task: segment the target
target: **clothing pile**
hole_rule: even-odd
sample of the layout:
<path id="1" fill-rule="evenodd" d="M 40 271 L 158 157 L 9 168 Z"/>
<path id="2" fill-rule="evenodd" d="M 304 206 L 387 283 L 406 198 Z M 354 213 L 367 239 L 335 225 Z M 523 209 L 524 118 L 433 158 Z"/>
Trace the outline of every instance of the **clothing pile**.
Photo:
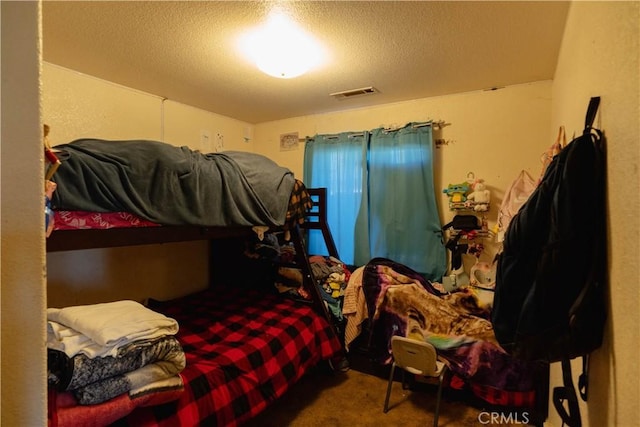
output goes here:
<path id="1" fill-rule="evenodd" d="M 185 387 L 180 374 L 186 363 L 184 351 L 175 336 L 179 327 L 177 321 L 152 310 L 135 301 L 126 300 L 99 304 L 47 309 L 47 356 L 50 402 L 49 421 L 55 425 L 84 425 L 95 421 L 96 414 L 105 415 L 101 420 L 106 424 L 126 415 L 136 407 L 162 403 L 177 399 Z"/>
<path id="2" fill-rule="evenodd" d="M 342 307 L 342 303 L 344 299 L 345 290 L 351 274 L 346 265 L 340 260 L 331 256 L 321 256 L 318 255 L 309 257 L 312 272 L 319 285 L 318 286 L 320 293 L 328 308 L 335 318 L 339 321 L 343 321 Z"/>

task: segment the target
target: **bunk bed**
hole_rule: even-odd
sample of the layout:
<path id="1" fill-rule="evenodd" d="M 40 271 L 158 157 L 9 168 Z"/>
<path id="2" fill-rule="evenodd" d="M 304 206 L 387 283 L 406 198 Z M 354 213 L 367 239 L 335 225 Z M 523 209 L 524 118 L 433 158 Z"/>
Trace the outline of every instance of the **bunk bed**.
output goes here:
<path id="1" fill-rule="evenodd" d="M 295 248 L 295 265 L 301 269 L 307 300 L 295 300 L 278 295 L 273 289 L 235 287 L 215 279 L 216 269 L 210 266 L 210 286 L 207 290 L 170 301 L 149 301 L 149 307 L 178 321 L 180 328 L 176 336 L 186 354 L 186 366 L 180 374 L 183 384 L 179 389 L 156 390 L 142 397 L 123 396 L 97 405 L 79 405 L 70 392 L 49 390 L 49 426 L 80 425 L 100 419 L 102 424 L 143 425 L 239 425 L 258 414 L 279 397 L 308 370 L 322 361 L 336 362 L 344 358 L 343 349 L 330 314 L 318 290 L 305 247 L 303 229 L 321 229 L 333 254 L 337 253 L 326 223 L 324 189 L 308 189 L 287 170 L 261 156 L 238 153 L 201 154 L 183 147 L 174 147 L 154 141 L 110 141 L 82 140 L 56 147 L 62 162 L 54 178 L 57 186 L 52 203 L 55 213 L 54 230 L 47 239 L 47 252 L 201 240 L 209 241 L 211 266 L 216 259 L 216 241 L 254 239 L 266 230 L 283 232 Z M 130 205 L 118 199 L 120 193 L 114 190 L 124 182 L 133 186 L 124 190 L 127 197 L 146 191 L 131 179 L 132 161 L 129 156 L 135 156 L 152 145 L 154 156 L 158 147 L 165 158 L 158 161 L 147 152 L 145 170 L 155 178 L 145 183 L 156 186 L 173 185 L 171 192 L 160 191 L 162 199 L 149 199 L 150 209 L 141 211 L 134 206 L 126 211 L 117 208 Z M 183 181 L 164 183 L 158 175 L 158 163 L 169 169 L 177 152 L 183 169 L 169 173 L 169 180 L 198 173 L 196 185 L 211 177 L 204 173 L 211 163 L 224 162 L 214 166 L 216 179 L 220 178 L 223 198 L 215 200 L 207 193 L 208 205 L 201 209 L 192 198 L 176 195 L 176 187 L 191 193 L 195 190 Z M 193 217 L 183 223 L 165 216 L 164 208 L 183 199 L 188 206 L 187 217 L 194 211 L 203 212 L 208 219 Z M 96 174 L 103 165 L 94 162 L 107 163 L 106 179 L 111 182 L 115 173 L 117 182 L 112 186 Z M 236 213 L 226 214 L 223 199 L 233 204 Z M 239 205 L 238 199 L 251 199 L 252 207 Z M 79 158 L 91 157 L 88 164 L 73 163 Z M 220 212 L 212 213 L 216 206 L 221 207 Z M 80 193 L 85 196 L 71 203 Z M 175 215 L 186 215 L 177 208 Z M 212 191 L 208 183 L 203 191 Z"/>

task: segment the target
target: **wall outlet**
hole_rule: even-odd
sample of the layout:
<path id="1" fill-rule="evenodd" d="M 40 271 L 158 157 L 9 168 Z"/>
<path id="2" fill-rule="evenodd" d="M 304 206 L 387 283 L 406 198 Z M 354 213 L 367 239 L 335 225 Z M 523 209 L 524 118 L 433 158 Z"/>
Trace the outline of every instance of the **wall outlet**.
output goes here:
<path id="1" fill-rule="evenodd" d="M 221 133 L 217 133 L 216 135 L 215 150 L 216 152 L 220 152 L 224 150 L 224 137 Z"/>
<path id="2" fill-rule="evenodd" d="M 200 147 L 204 152 L 208 151 L 211 146 L 211 135 L 209 130 L 201 130 L 200 135 Z"/>
<path id="3" fill-rule="evenodd" d="M 243 138 L 245 143 L 248 143 L 253 137 L 253 127 L 251 126 L 245 126 L 243 129 Z"/>

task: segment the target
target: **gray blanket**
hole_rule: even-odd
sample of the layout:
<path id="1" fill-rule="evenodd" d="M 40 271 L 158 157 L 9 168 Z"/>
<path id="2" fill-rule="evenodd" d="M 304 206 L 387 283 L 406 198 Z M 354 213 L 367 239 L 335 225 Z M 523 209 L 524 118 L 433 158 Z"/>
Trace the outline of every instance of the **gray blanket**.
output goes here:
<path id="1" fill-rule="evenodd" d="M 178 340 L 173 336 L 165 336 L 158 339 L 135 341 L 119 350 L 117 357 L 109 356 L 91 358 L 81 353 L 70 358 L 62 351 L 47 349 L 48 385 L 61 390 L 71 390 L 80 404 L 85 405 L 102 403 L 123 393 L 134 391 L 143 388 L 154 388 L 166 384 L 178 385 L 182 383 L 179 374 L 186 366 L 186 356 Z"/>
<path id="2" fill-rule="evenodd" d="M 261 155 L 246 152 L 202 153 L 184 147 L 176 147 L 162 142 L 142 140 L 122 141 L 110 141 L 83 139 L 57 146 L 62 164 L 53 179 L 58 185 L 52 201 L 55 210 L 79 210 L 95 212 L 130 212 L 150 221 L 166 225 L 185 225 L 218 226 L 283 225 L 294 181 L 293 173 Z"/>

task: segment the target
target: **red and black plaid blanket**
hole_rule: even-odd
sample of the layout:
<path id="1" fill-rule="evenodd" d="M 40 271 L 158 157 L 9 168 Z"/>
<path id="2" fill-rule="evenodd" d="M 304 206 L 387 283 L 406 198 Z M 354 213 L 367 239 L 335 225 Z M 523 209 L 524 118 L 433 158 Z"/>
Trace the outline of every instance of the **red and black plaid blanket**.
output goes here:
<path id="1" fill-rule="evenodd" d="M 144 426 L 152 425 L 163 426 L 235 426 L 252 418 L 277 399 L 311 367 L 321 360 L 335 357 L 341 350 L 340 343 L 326 319 L 315 313 L 312 307 L 274 295 L 245 290 L 209 290 L 166 303 L 153 304 L 151 308 L 176 319 L 181 327 L 177 335 L 186 355 L 186 368 L 181 372 L 186 388 L 177 401 L 158 406 L 139 408 L 117 425 Z"/>

